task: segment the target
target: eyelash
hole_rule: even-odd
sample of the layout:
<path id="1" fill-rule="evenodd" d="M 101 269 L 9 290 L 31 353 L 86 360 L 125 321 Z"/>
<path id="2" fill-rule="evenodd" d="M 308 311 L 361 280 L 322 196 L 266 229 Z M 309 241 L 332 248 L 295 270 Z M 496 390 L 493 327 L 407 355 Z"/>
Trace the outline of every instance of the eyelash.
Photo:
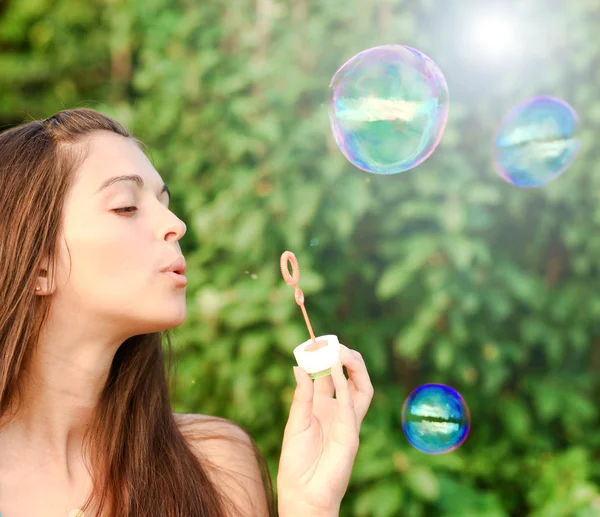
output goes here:
<path id="1" fill-rule="evenodd" d="M 134 213 L 134 211 L 128 211 L 128 209 L 135 209 L 136 212 L 138 209 L 137 207 L 133 206 L 128 206 L 130 207 L 126 207 L 118 209 L 114 209 L 113 211 L 119 213 Z"/>
<path id="2" fill-rule="evenodd" d="M 135 213 L 138 209 L 137 207 L 133 206 L 129 206 L 121 208 L 117 209 L 112 210 L 120 214 L 124 213 L 131 214 Z M 129 209 L 135 209 L 130 211 Z"/>

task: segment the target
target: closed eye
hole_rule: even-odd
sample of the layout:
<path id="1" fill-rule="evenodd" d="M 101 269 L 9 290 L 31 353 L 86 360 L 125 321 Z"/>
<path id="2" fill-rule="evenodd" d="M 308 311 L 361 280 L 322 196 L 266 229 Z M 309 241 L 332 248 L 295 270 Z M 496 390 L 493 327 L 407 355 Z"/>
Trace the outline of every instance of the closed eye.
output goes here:
<path id="1" fill-rule="evenodd" d="M 131 213 L 138 210 L 138 208 L 134 206 L 130 206 L 122 208 L 118 209 L 111 210 L 118 213 Z"/>

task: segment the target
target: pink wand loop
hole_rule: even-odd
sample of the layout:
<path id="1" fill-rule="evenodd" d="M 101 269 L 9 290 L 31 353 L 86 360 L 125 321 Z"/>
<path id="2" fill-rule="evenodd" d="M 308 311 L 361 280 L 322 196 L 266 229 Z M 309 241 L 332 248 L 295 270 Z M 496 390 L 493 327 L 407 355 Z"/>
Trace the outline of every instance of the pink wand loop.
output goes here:
<path id="1" fill-rule="evenodd" d="M 281 255 L 280 262 L 280 267 L 283 278 L 286 283 L 294 288 L 294 297 L 297 304 L 301 309 L 314 347 L 318 347 L 304 304 L 304 296 L 302 290 L 297 286 L 300 276 L 299 268 L 297 260 L 294 254 L 290 251 L 286 251 Z M 288 265 L 288 260 L 291 264 L 292 268 L 292 273 L 290 276 Z"/>

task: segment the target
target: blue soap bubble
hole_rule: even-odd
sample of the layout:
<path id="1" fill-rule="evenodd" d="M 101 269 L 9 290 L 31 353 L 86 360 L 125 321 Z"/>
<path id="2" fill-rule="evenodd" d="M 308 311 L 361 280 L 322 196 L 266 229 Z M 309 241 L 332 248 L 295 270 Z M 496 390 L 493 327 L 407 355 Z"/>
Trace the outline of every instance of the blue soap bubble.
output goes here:
<path id="1" fill-rule="evenodd" d="M 574 109 L 563 100 L 548 96 L 542 96 L 533 98 L 513 108 L 502 120 L 495 138 L 493 156 L 495 170 L 504 180 L 518 187 L 537 187 L 548 183 L 563 174 L 574 161 L 580 149 L 580 140 L 575 137 L 579 119 Z"/>
<path id="2" fill-rule="evenodd" d="M 440 454 L 447 453 L 456 449 L 465 441 L 470 429 L 470 413 L 465 401 L 459 393 L 451 387 L 441 384 L 427 384 L 417 388 L 407 397 L 402 409 L 402 424 L 404 433 L 411 445 L 420 451 L 429 454 Z"/>
<path id="3" fill-rule="evenodd" d="M 393 174 L 403 172 L 419 165 L 431 155 L 440 141 L 446 125 L 449 107 L 448 90 L 445 78 L 436 64 L 422 52 L 402 45 L 384 45 L 365 50 L 348 60 L 334 75 L 330 84 L 332 91 L 329 107 L 329 119 L 336 143 L 346 158 L 357 167 L 368 172 L 379 174 Z"/>

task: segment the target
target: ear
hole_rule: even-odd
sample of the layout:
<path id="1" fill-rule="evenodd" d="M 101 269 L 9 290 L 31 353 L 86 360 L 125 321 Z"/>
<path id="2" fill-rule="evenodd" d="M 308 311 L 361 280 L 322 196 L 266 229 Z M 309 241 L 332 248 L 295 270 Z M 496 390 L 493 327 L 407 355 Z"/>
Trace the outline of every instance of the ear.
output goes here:
<path id="1" fill-rule="evenodd" d="M 42 293 L 47 294 L 49 290 L 50 283 L 50 279 L 49 272 L 50 266 L 48 258 L 44 257 L 41 261 L 38 267 L 39 272 L 35 282 L 36 287 L 40 287 L 41 288 L 35 292 Z"/>

